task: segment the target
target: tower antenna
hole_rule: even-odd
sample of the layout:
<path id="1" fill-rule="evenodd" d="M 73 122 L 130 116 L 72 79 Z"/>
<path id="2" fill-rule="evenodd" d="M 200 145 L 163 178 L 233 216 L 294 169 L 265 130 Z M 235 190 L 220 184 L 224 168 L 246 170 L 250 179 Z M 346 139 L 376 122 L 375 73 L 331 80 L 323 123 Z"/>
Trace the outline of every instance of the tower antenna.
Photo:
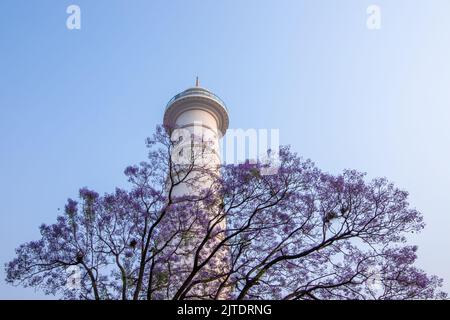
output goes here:
<path id="1" fill-rule="evenodd" d="M 196 80 L 196 87 L 199 87 L 199 79 L 197 75 Z"/>

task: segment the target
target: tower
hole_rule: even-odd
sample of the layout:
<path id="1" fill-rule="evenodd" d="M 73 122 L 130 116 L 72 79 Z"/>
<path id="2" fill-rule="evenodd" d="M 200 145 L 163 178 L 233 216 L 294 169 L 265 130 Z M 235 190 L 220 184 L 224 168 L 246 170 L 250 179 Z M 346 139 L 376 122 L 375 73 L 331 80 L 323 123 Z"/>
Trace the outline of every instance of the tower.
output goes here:
<path id="1" fill-rule="evenodd" d="M 197 78 L 195 87 L 190 88 L 174 96 L 167 104 L 165 111 L 163 123 L 165 127 L 169 129 L 172 141 L 177 141 L 180 143 L 174 148 L 172 156 L 175 161 L 181 162 L 184 160 L 190 161 L 191 153 L 193 153 L 197 160 L 197 165 L 204 166 L 208 166 L 210 170 L 214 170 L 214 167 L 219 167 L 221 161 L 220 157 L 219 142 L 228 128 L 229 122 L 228 111 L 224 102 L 216 95 L 210 91 L 199 86 L 198 78 Z M 189 195 L 196 191 L 186 186 L 181 186 L 176 190 L 178 195 Z M 207 187 L 208 181 L 204 179 L 200 181 L 205 185 L 197 185 L 197 189 Z"/>
<path id="2" fill-rule="evenodd" d="M 228 128 L 229 123 L 228 112 L 224 102 L 216 95 L 207 89 L 200 87 L 197 78 L 196 86 L 188 89 L 174 96 L 166 106 L 163 123 L 169 133 L 174 146 L 171 150 L 171 157 L 174 164 L 172 168 L 177 171 L 175 175 L 177 180 L 181 176 L 185 179 L 172 190 L 173 196 L 178 197 L 187 196 L 201 199 L 210 189 L 213 196 L 207 202 L 199 201 L 200 210 L 195 210 L 195 216 L 183 217 L 173 217 L 173 223 L 171 227 L 181 231 L 177 240 L 184 244 L 176 247 L 176 256 L 184 258 L 171 264 L 171 270 L 177 270 L 167 284 L 183 282 L 189 274 L 194 263 L 194 254 L 202 240 L 207 233 L 206 228 L 213 223 L 215 236 L 209 238 L 201 252 L 201 257 L 207 257 L 224 236 L 226 229 L 226 222 L 221 205 L 221 200 L 217 195 L 215 187 L 216 178 L 220 175 L 220 168 L 221 164 L 219 142 Z M 220 284 L 224 278 L 220 275 L 227 273 L 229 253 L 227 248 L 221 248 L 203 269 L 209 277 L 216 280 L 200 283 L 191 290 L 197 296 L 226 299 L 228 292 Z M 180 215 L 185 214 L 183 209 Z M 184 237 L 188 241 L 183 241 Z"/>
<path id="3" fill-rule="evenodd" d="M 198 78 L 197 77 L 196 86 L 188 89 L 174 96 L 168 103 L 165 110 L 164 119 L 163 124 L 171 128 L 182 127 L 192 130 L 195 123 L 201 122 L 204 128 L 214 134 L 219 138 L 217 134 L 224 135 L 229 125 L 228 111 L 223 101 L 216 95 L 210 91 L 199 86 Z"/>

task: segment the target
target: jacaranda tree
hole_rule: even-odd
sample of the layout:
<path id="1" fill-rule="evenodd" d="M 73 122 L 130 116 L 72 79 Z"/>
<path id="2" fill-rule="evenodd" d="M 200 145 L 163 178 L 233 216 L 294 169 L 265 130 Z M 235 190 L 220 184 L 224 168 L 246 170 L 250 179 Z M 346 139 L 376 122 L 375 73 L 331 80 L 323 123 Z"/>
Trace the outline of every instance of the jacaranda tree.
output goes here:
<path id="1" fill-rule="evenodd" d="M 163 128 L 158 128 L 153 138 L 148 139 L 149 160 L 138 165 L 126 168 L 125 173 L 130 183 L 130 190 L 116 189 L 113 193 L 100 196 L 97 192 L 84 188 L 80 190 L 78 200 L 68 199 L 64 214 L 58 217 L 55 224 L 40 226 L 41 238 L 17 247 L 15 259 L 6 264 L 6 281 L 11 284 L 37 288 L 67 299 L 370 299 L 438 299 L 447 297 L 440 289 L 443 280 L 428 274 L 414 266 L 418 247 L 405 244 L 407 235 L 418 232 L 424 227 L 422 215 L 409 206 L 407 192 L 398 189 L 384 178 L 367 181 L 362 173 L 352 170 L 336 175 L 321 172 L 311 161 L 302 159 L 285 146 L 279 150 L 279 166 L 276 174 L 262 174 L 268 165 L 264 163 L 248 163 L 222 166 L 209 187 L 188 196 L 177 194 L 176 189 L 182 185 L 195 188 L 200 175 L 214 175 L 198 165 L 194 156 L 189 164 L 179 165 L 171 159 L 177 142 L 171 140 Z"/>

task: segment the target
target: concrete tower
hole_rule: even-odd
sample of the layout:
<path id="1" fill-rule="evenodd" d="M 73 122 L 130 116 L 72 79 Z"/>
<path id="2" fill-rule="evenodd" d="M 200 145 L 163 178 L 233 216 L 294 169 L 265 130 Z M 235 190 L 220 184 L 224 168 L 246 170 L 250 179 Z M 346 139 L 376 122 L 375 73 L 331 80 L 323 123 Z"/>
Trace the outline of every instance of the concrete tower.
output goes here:
<path id="1" fill-rule="evenodd" d="M 219 139 L 224 135 L 228 128 L 228 111 L 223 101 L 218 96 L 204 88 L 200 87 L 197 79 L 196 86 L 188 89 L 174 96 L 167 105 L 164 115 L 164 125 L 172 129 L 179 128 L 185 129 L 191 132 L 191 134 L 198 133 L 201 126 L 201 132 L 210 142 L 214 142 L 215 151 L 218 153 Z"/>
<path id="2" fill-rule="evenodd" d="M 188 174 L 188 182 L 179 184 L 173 189 L 173 196 L 202 196 L 206 190 L 214 190 L 216 177 L 220 175 L 220 163 L 221 165 L 219 142 L 227 130 L 229 123 L 228 112 L 224 102 L 218 96 L 206 89 L 199 86 L 197 78 L 196 86 L 188 89 L 174 96 L 168 103 L 165 111 L 163 123 L 168 130 L 175 146 L 172 150 L 172 158 L 177 168 L 183 172 L 185 164 L 189 169 L 189 165 L 195 162 L 195 169 Z M 183 281 L 190 272 L 194 261 L 193 254 L 206 233 L 202 224 L 194 221 L 218 221 L 214 230 L 225 230 L 226 226 L 225 217 L 219 218 L 221 214 L 220 199 L 213 198 L 213 204 L 209 203 L 206 207 L 201 204 L 200 216 L 196 215 L 193 219 L 192 225 L 188 222 L 184 224 L 193 226 L 188 231 L 180 233 L 180 239 L 187 238 L 183 245 L 177 247 L 176 255 L 184 258 L 172 266 L 178 270 L 175 276 L 169 280 L 169 284 Z M 203 269 L 216 279 L 218 275 L 224 274 L 228 269 L 228 249 L 223 248 L 217 252 L 209 265 Z M 196 286 L 191 292 L 197 296 L 210 297 L 210 292 L 214 291 L 221 279 Z M 210 251 L 224 236 L 223 232 L 218 231 L 218 236 L 210 239 L 202 252 L 202 256 L 207 256 Z M 221 289 L 216 298 L 227 299 L 227 289 Z"/>
<path id="3" fill-rule="evenodd" d="M 196 86 L 188 89 L 174 96 L 167 104 L 164 116 L 164 125 L 168 126 L 172 128 L 177 127 L 182 127 L 191 128 L 197 122 L 203 123 L 204 128 L 215 134 L 220 133 L 224 136 L 229 124 L 228 112 L 224 102 L 216 95 L 207 89 L 200 87 L 197 78 Z"/>
<path id="4" fill-rule="evenodd" d="M 168 103 L 165 111 L 163 123 L 170 131 L 172 140 L 181 142 L 174 150 L 173 159 L 180 162 L 184 160 L 190 161 L 191 153 L 194 153 L 196 160 L 196 165 L 201 166 L 207 166 L 212 171 L 221 164 L 219 145 L 219 141 L 225 134 L 229 124 L 228 112 L 224 102 L 218 96 L 206 89 L 199 86 L 197 77 L 196 86 L 188 89 L 174 96 Z M 195 192 L 192 188 L 185 187 L 178 188 L 177 195 L 188 194 Z M 208 180 L 202 180 L 204 185 L 198 185 L 196 189 L 207 188 Z"/>

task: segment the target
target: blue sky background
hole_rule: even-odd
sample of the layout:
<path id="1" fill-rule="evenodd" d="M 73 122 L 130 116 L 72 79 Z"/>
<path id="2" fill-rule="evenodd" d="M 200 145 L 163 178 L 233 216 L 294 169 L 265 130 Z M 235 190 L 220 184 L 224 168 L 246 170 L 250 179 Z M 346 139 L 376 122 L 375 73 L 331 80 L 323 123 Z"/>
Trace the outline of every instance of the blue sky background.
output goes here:
<path id="1" fill-rule="evenodd" d="M 222 97 L 230 108 L 230 128 L 280 128 L 281 144 L 291 144 L 294 150 L 315 162 L 322 170 L 337 173 L 348 167 L 367 172 L 369 177 L 385 176 L 410 192 L 411 205 L 423 212 L 427 223 L 426 231 L 411 240 L 419 245 L 419 266 L 446 279 L 445 289 L 450 292 L 450 110 L 450 1 L 446 0 L 304 0 L 149 1 L 101 0 L 44 1 L 2 0 L 0 4 L 0 261 L 2 265 L 14 256 L 14 248 L 23 242 L 39 238 L 38 227 L 42 222 L 52 223 L 67 198 L 76 195 L 79 187 L 88 186 L 103 192 L 112 191 L 115 186 L 126 186 L 123 168 L 146 158 L 144 140 L 162 120 L 165 104 L 175 94 L 194 84 L 195 75 L 199 76 L 202 84 Z M 0 270 L 0 298 L 45 298 L 31 289 L 14 288 L 3 284 L 4 270 Z M 382 11 L 382 30 L 371 31 L 366 28 L 366 10 L 369 4 L 378 4 Z M 71 4 L 80 5 L 82 13 L 82 29 L 71 31 L 66 28 L 66 7 Z"/>

